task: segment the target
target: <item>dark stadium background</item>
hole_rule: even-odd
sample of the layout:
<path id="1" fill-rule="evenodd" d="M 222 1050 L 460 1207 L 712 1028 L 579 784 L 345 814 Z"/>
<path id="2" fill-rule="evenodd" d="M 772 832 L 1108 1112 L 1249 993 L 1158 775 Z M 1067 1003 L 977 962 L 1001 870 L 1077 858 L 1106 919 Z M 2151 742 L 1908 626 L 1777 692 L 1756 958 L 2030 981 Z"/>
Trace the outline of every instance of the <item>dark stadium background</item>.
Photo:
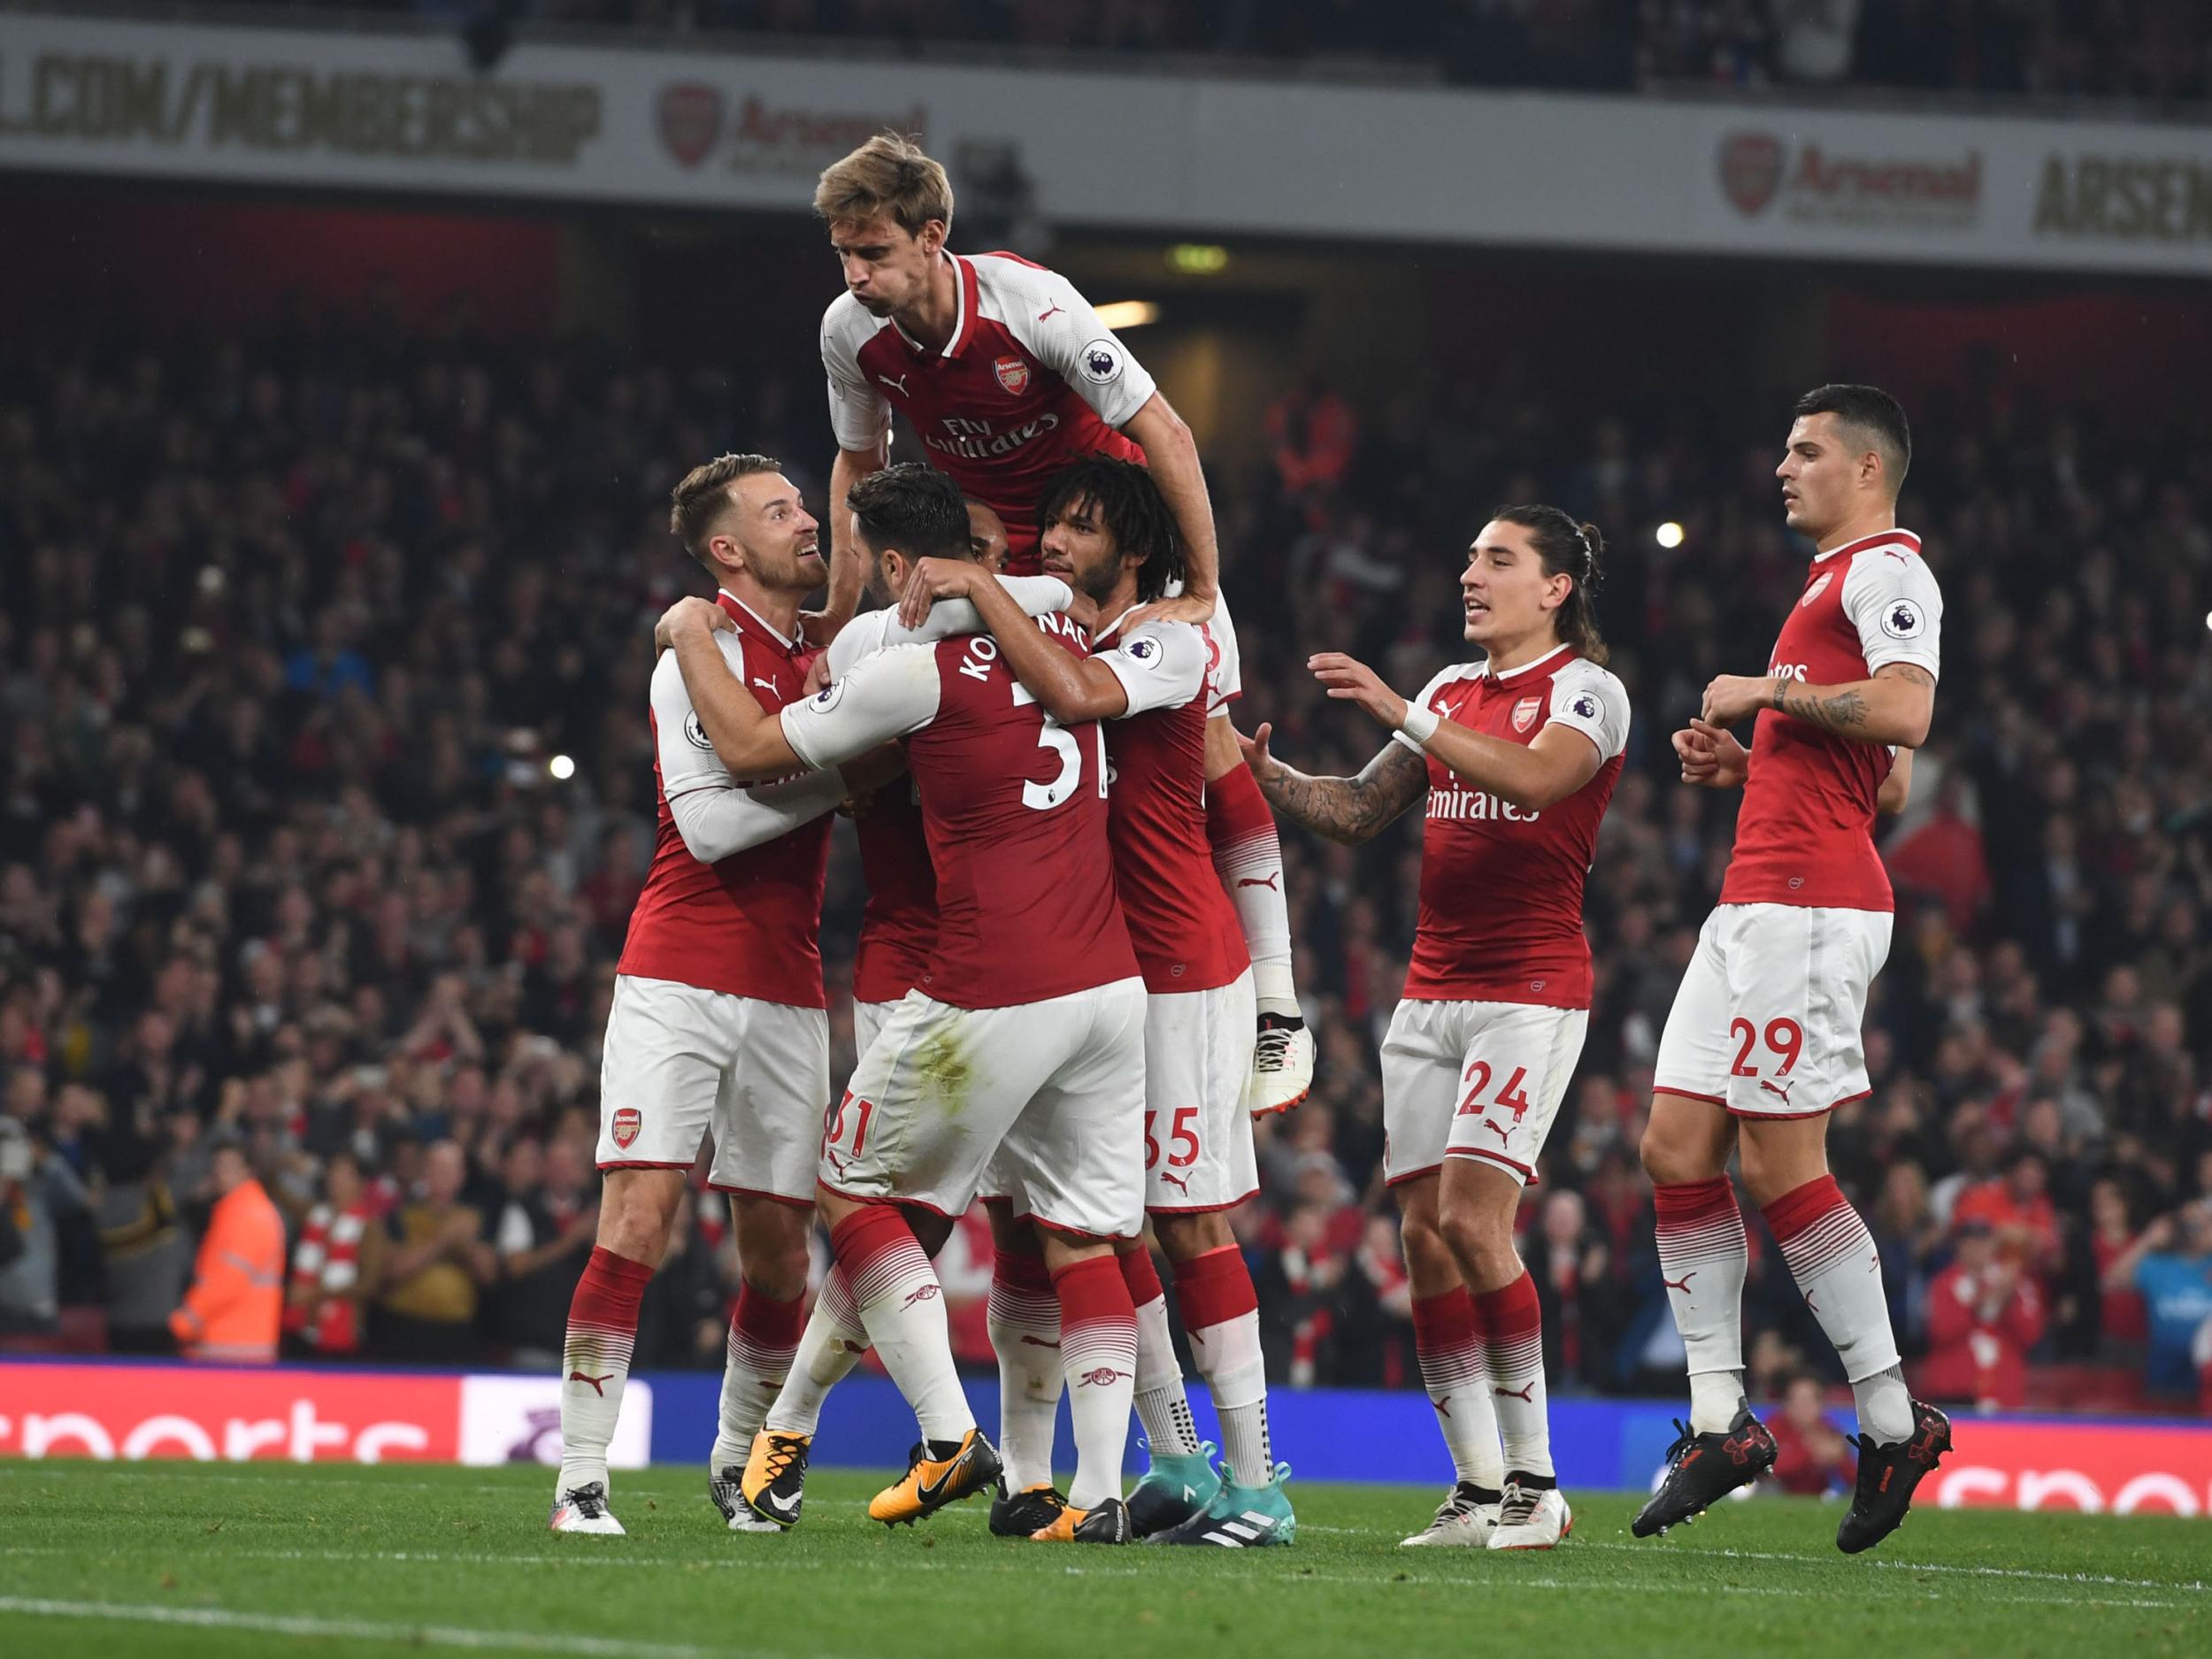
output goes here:
<path id="1" fill-rule="evenodd" d="M 541 203 L 0 172 L 0 1113 L 31 1167 L 0 1193 L 0 1353 L 161 1352 L 204 1216 L 211 1140 L 241 1134 L 296 1225 L 321 1197 L 332 1154 L 357 1154 L 374 1213 L 413 1202 L 426 1148 L 456 1140 L 492 1254 L 578 1243 L 520 1280 L 493 1272 L 452 1335 L 456 1364 L 530 1366 L 553 1349 L 588 1242 L 599 1030 L 654 810 L 645 703 L 652 619 L 697 576 L 664 531 L 667 488 L 693 462 L 733 447 L 781 455 L 818 506 L 831 453 L 815 334 L 837 270 L 804 214 Z M 1923 1392 L 1964 1404 L 2191 1415 L 2211 1409 L 2212 1308 L 2212 240 L 2193 274 L 2142 275 L 1489 247 L 1463 226 L 1433 242 L 1081 229 L 959 173 L 958 250 L 1011 245 L 1062 268 L 1094 300 L 1157 306 L 1125 335 L 1200 437 L 1247 665 L 1240 726 L 1274 721 L 1279 751 L 1309 771 L 1356 770 L 1377 733 L 1323 701 L 1301 666 L 1312 649 L 1352 649 L 1408 690 L 1458 652 L 1455 573 L 1468 535 L 1499 502 L 1554 500 L 1601 524 L 1614 548 L 1598 610 L 1637 721 L 1589 892 L 1600 989 L 1580 1070 L 1525 1212 L 1555 1394 L 1675 1395 L 1680 1380 L 1636 1154 L 1655 1038 L 1725 858 L 1733 803 L 1678 787 L 1666 740 L 1712 673 L 1757 669 L 1800 561 L 1769 477 L 1795 394 L 1826 379 L 1875 380 L 1906 400 L 1918 445 L 1901 518 L 1923 532 L 1947 599 L 1946 670 L 1910 810 L 1886 839 L 1901 915 L 1869 1024 L 1873 1097 L 1837 1115 L 1832 1155 L 1878 1238 L 1895 1323 Z M 2212 33 L 2188 4 L 1866 4 L 1850 70 L 1786 89 L 1786 34 L 1763 4 L 1453 4 L 1432 33 L 1379 6 L 1026 7 L 975 4 L 566 4 L 510 7 L 513 30 L 679 29 L 667 41 L 888 56 L 1091 63 L 1169 75 L 1295 73 L 1902 109 L 2204 124 Z M 1284 830 L 1301 988 L 1322 1050 L 1314 1099 L 1263 1129 L 1263 1196 L 1234 1217 L 1256 1271 L 1277 1384 L 1402 1388 L 1417 1380 L 1381 1154 L 1375 1048 L 1402 976 L 1419 841 L 1411 819 L 1356 854 Z M 734 1267 L 704 1194 L 641 1333 L 640 1368 L 718 1367 Z M 1832 1363 L 1761 1228 L 1752 1227 L 1751 1356 L 1758 1399 Z M 824 940 L 833 988 L 848 972 L 860 890 L 841 833 Z M 966 1357 L 984 1361 L 979 1228 L 947 1267 Z M 364 7 L 347 26 L 449 27 L 482 6 Z M 1998 1320 L 1962 1330 L 1962 1279 L 2009 1285 Z M 287 1342 L 298 1358 L 378 1358 L 373 1298 L 357 1351 Z"/>

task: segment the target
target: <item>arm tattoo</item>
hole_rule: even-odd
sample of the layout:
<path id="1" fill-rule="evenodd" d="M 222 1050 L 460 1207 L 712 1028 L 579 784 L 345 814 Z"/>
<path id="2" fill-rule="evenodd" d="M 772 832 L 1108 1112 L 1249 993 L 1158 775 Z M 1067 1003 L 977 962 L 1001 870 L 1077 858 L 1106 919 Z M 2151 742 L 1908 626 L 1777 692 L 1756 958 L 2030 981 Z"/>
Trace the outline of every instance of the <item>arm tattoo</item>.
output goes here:
<path id="1" fill-rule="evenodd" d="M 1864 697 L 1856 691 L 1846 689 L 1826 698 L 1813 697 L 1788 679 L 1778 680 L 1774 707 L 1778 710 L 1827 730 L 1853 736 L 1866 719 L 1867 707 Z"/>
<path id="2" fill-rule="evenodd" d="M 1261 789 L 1275 808 L 1307 829 L 1340 844 L 1357 845 L 1369 840 L 1406 811 L 1428 787 L 1427 764 L 1425 757 L 1393 740 L 1355 777 L 1315 778 L 1286 766 Z"/>
<path id="3" fill-rule="evenodd" d="M 1873 677 L 1877 679 L 1890 678 L 1901 679 L 1933 692 L 1937 681 L 1928 672 L 1916 664 L 1899 662 L 1886 664 L 1876 671 Z"/>

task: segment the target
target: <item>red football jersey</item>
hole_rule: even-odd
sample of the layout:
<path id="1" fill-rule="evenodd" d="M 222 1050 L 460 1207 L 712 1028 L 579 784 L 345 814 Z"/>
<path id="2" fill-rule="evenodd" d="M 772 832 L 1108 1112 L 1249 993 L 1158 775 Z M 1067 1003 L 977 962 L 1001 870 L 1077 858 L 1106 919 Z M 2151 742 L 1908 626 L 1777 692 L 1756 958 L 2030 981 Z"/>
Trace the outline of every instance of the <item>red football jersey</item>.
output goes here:
<path id="1" fill-rule="evenodd" d="M 1118 431 L 1154 395 L 1154 381 L 1064 277 L 1009 253 L 948 257 L 956 268 L 960 311 L 952 337 L 939 352 L 922 347 L 890 319 L 874 317 L 847 292 L 826 308 L 821 340 L 833 425 L 841 448 L 868 450 L 888 429 L 894 407 L 908 418 L 935 465 L 953 477 L 968 496 L 990 505 L 1004 521 L 1010 539 L 1009 573 L 1033 574 L 1037 564 L 1035 514 L 1048 481 L 1071 462 L 1094 453 L 1142 462 L 1142 449 Z"/>
<path id="2" fill-rule="evenodd" d="M 855 959 L 852 995 L 860 1002 L 891 1002 L 902 998 L 922 979 L 933 952 L 939 927 L 936 872 L 931 858 L 917 785 L 910 774 L 880 787 L 856 818 L 856 842 L 867 892 Z"/>
<path id="3" fill-rule="evenodd" d="M 1871 840 L 1878 791 L 1893 761 L 1886 746 L 1848 740 L 1770 709 L 1757 714 L 1732 852 L 1719 902 L 1886 910 L 1894 908 L 1891 884 Z M 1782 626 L 1767 672 L 1806 683 L 1832 685 L 1864 680 L 1890 662 L 1909 662 L 1938 675 L 1942 603 L 1939 588 L 1921 557 L 1918 536 L 1893 529 L 1846 545 L 1812 560 L 1801 597 Z"/>
<path id="4" fill-rule="evenodd" d="M 1595 743 L 1602 763 L 1589 781 L 1566 799 L 1541 810 L 1518 808 L 1470 786 L 1430 756 L 1417 930 L 1403 995 L 1413 1000 L 1502 1002 L 1583 1010 L 1590 1005 L 1593 976 L 1582 917 L 1585 879 L 1594 859 L 1599 826 L 1622 768 L 1631 716 L 1626 691 L 1617 677 L 1563 646 L 1540 660 L 1495 676 L 1479 664 L 1448 668 L 1425 688 L 1418 703 L 1486 735 L 1526 746 L 1549 724 L 1569 725 Z"/>
<path id="5" fill-rule="evenodd" d="M 823 815 L 771 841 L 707 865 L 691 855 L 673 821 L 664 767 L 657 753 L 655 770 L 658 809 L 654 858 L 634 911 L 617 972 L 793 1006 L 826 1008 L 818 941 L 832 819 Z M 743 682 L 763 707 L 772 711 L 803 696 L 808 659 L 797 640 L 780 637 L 740 602 L 723 593 L 717 601 L 735 622 Z M 703 733 L 687 733 L 695 747 L 712 755 Z"/>
<path id="6" fill-rule="evenodd" d="M 903 736 L 937 880 L 938 930 L 931 962 L 916 987 L 936 1000 L 964 1008 L 1008 1007 L 1045 1001 L 1136 976 L 1138 969 L 1115 892 L 1108 832 L 1104 744 L 1096 723 L 1064 728 L 1050 721 L 1006 668 L 990 635 L 976 634 L 927 645 L 901 644 L 867 657 L 812 699 L 783 710 L 783 731 L 795 751 L 812 767 L 833 766 L 883 741 Z M 1080 629 L 1056 613 L 1037 622 L 1072 650 L 1086 649 Z"/>
<path id="7" fill-rule="evenodd" d="M 1104 727 L 1111 775 L 1108 811 L 1116 885 L 1148 993 L 1190 993 L 1230 984 L 1250 963 L 1238 916 L 1215 870 L 1207 830 L 1204 772 L 1206 722 L 1219 694 L 1216 678 L 1223 656 L 1205 628 L 1178 623 L 1147 623 L 1097 653 L 1119 676 L 1130 697 L 1127 711 Z"/>

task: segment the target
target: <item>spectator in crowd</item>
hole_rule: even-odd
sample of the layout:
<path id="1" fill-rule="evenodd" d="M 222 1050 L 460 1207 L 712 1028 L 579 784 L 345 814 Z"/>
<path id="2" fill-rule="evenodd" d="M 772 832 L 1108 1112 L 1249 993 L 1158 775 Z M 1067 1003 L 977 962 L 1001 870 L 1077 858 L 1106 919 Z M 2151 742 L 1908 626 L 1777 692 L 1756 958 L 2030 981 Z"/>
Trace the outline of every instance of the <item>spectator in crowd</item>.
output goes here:
<path id="1" fill-rule="evenodd" d="M 1850 1493 L 1856 1479 L 1856 1457 L 1849 1438 L 1828 1418 L 1820 1378 L 1802 1371 L 1788 1379 L 1780 1412 L 1766 1418 L 1777 1445 L 1777 1456 L 1770 1476 L 1783 1492 L 1796 1496 L 1827 1496 Z"/>
<path id="2" fill-rule="evenodd" d="M 196 1258 L 192 1283 L 170 1322 L 180 1354 L 187 1359 L 221 1363 L 267 1363 L 276 1359 L 282 1318 L 286 1248 L 284 1220 L 257 1178 L 243 1145 L 227 1140 L 212 1148 L 206 1180 L 213 1202 Z"/>
<path id="3" fill-rule="evenodd" d="M 509 1364 L 530 1371 L 555 1371 L 561 1356 L 569 1307 L 595 1238 L 598 1210 L 589 1156 L 573 1140 L 557 1139 L 545 1146 L 525 1135 L 509 1143 L 503 1170 L 504 1201 L 493 1237 L 499 1280 L 491 1298 L 491 1333 Z"/>
<path id="4" fill-rule="evenodd" d="M 34 1143 L 17 1118 L 0 1114 L 0 1335 L 52 1333 L 59 1322 L 65 1227 L 87 1212 L 88 1200 L 75 1173 L 66 1163 Z"/>
<path id="5" fill-rule="evenodd" d="M 1928 1354 L 1915 1373 L 1916 1388 L 1936 1401 L 1970 1402 L 1981 1410 L 2016 1409 L 2024 1404 L 2026 1357 L 2044 1335 L 2046 1305 L 2030 1263 L 2018 1250 L 2008 1250 L 1991 1222 L 1970 1217 L 1955 1226 L 1955 1260 L 1935 1278 L 1929 1293 L 1927 1327 Z"/>
<path id="6" fill-rule="evenodd" d="M 492 1280 L 496 1266 L 480 1210 L 461 1200 L 470 1171 L 459 1145 L 447 1139 L 429 1146 L 421 1160 L 421 1195 L 392 1211 L 372 1332 L 373 1349 L 379 1358 L 426 1363 L 465 1364 L 475 1359 L 481 1347 L 476 1319 L 482 1287 Z"/>
<path id="7" fill-rule="evenodd" d="M 330 1155 L 324 1167 L 324 1197 L 307 1212 L 294 1250 L 282 1326 L 303 1354 L 324 1360 L 358 1357 L 365 1350 L 366 1294 L 381 1271 L 382 1231 L 356 1155 L 343 1148 Z"/>
<path id="8" fill-rule="evenodd" d="M 2150 1392 L 2165 1399 L 2194 1398 L 2199 1391 L 2201 1363 L 2194 1349 L 2199 1331 L 2212 1316 L 2212 1202 L 2198 1199 L 2173 1216 L 2158 1217 L 2115 1263 L 2104 1279 L 2108 1287 L 2131 1285 L 2144 1298 L 2148 1334 L 2147 1379 Z"/>

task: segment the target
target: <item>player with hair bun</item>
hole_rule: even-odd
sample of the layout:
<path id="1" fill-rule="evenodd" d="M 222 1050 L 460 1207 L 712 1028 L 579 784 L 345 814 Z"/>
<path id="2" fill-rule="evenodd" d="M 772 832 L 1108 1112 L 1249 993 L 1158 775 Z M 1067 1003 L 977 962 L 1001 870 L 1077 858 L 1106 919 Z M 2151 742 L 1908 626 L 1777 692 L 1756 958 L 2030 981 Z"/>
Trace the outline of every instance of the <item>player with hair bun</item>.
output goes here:
<path id="1" fill-rule="evenodd" d="M 1602 537 L 1555 506 L 1502 507 L 1475 537 L 1460 578 L 1465 638 L 1483 648 L 1484 659 L 1445 669 L 1410 703 L 1349 656 L 1324 652 L 1309 664 L 1333 698 L 1356 703 L 1394 734 L 1356 778 L 1310 778 L 1273 759 L 1266 725 L 1244 744 L 1254 775 L 1275 808 L 1330 840 L 1358 845 L 1426 795 L 1417 926 L 1406 986 L 1382 1049 L 1386 1177 L 1400 1202 L 1420 1368 L 1455 1463 L 1456 1484 L 1427 1527 L 1406 1544 L 1550 1548 L 1572 1525 L 1550 1455 L 1538 1292 L 1513 1245 L 1513 1220 L 1582 1048 L 1593 987 L 1581 902 L 1600 824 L 1621 771 L 1631 717 L 1625 688 L 1609 671 L 1591 601 L 1600 578 Z"/>

